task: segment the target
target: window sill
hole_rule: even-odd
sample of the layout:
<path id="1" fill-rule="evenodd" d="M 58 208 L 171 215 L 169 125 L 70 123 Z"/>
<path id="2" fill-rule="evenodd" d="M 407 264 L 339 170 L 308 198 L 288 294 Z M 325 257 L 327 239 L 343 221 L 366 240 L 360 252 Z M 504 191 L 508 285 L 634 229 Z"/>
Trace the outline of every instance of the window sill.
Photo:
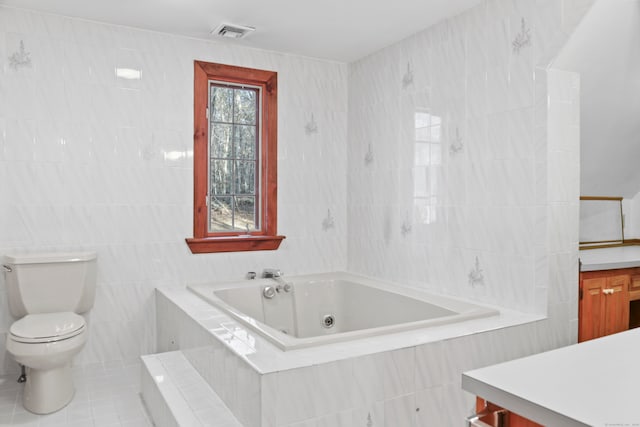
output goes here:
<path id="1" fill-rule="evenodd" d="M 285 236 L 242 236 L 209 237 L 205 238 L 189 238 L 185 239 L 192 253 L 211 253 L 230 252 L 251 251 L 274 250 L 278 249 Z"/>

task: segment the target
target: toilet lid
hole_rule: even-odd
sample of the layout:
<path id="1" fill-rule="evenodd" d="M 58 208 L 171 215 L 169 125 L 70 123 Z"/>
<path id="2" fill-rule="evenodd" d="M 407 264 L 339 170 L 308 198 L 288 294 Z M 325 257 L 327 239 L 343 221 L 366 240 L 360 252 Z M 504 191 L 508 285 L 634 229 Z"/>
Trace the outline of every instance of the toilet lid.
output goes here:
<path id="1" fill-rule="evenodd" d="M 73 312 L 30 314 L 13 323 L 10 328 L 10 334 L 15 341 L 27 343 L 37 343 L 58 341 L 70 338 L 79 334 L 85 329 L 86 325 L 84 318 Z"/>

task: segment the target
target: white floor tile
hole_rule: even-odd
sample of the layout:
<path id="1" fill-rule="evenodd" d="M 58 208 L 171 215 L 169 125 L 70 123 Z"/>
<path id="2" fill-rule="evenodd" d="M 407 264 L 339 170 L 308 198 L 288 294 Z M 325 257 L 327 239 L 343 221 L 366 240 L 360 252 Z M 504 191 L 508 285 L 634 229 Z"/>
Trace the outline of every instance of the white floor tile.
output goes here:
<path id="1" fill-rule="evenodd" d="M 0 426 L 39 427 L 153 427 L 140 398 L 139 389 L 140 363 L 125 362 L 115 362 L 99 363 L 73 368 L 73 374 L 76 391 L 74 398 L 70 404 L 56 413 L 45 415 L 37 415 L 26 411 L 22 405 L 22 392 L 25 385 L 16 382 L 14 377 L 0 377 Z"/>

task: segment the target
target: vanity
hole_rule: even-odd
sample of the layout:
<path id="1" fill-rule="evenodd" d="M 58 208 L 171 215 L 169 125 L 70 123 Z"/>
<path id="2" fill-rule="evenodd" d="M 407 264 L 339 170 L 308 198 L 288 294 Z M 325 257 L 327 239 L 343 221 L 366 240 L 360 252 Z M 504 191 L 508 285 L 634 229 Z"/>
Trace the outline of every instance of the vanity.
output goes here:
<path id="1" fill-rule="evenodd" d="M 581 250 L 580 255 L 581 265 L 579 287 L 579 332 L 578 341 L 580 342 L 635 328 L 640 326 L 640 245 L 629 245 L 616 247 Z"/>
<path id="2" fill-rule="evenodd" d="M 578 342 L 582 342 L 634 328 L 640 326 L 640 245 L 638 240 L 625 238 L 624 218 L 622 197 L 584 197 L 580 198 L 580 234 L 579 312 Z"/>

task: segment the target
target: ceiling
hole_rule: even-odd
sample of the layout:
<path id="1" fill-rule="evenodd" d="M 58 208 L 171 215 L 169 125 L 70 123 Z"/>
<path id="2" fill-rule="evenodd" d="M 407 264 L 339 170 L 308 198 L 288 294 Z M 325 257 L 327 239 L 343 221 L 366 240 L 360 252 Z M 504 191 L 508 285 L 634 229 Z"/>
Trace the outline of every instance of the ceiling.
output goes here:
<path id="1" fill-rule="evenodd" d="M 587 196 L 621 196 L 627 198 L 633 198 L 640 190 L 640 55 L 638 49 L 640 45 L 640 0 L 598 0 L 593 6 L 554 62 L 553 67 L 579 72 L 581 84 L 580 92 L 581 104 L 580 124 L 581 144 L 581 194 Z"/>
<path id="2" fill-rule="evenodd" d="M 347 0 L 306 1 L 302 0 L 121 0 L 98 1 L 77 0 L 0 0 L 0 4 L 102 22 L 206 39 L 214 38 L 209 33 L 221 24 L 226 23 L 255 27 L 256 31 L 241 40 L 216 39 L 252 47 L 342 62 L 354 61 L 480 3 L 480 0 L 395 0 L 391 1 Z"/>

